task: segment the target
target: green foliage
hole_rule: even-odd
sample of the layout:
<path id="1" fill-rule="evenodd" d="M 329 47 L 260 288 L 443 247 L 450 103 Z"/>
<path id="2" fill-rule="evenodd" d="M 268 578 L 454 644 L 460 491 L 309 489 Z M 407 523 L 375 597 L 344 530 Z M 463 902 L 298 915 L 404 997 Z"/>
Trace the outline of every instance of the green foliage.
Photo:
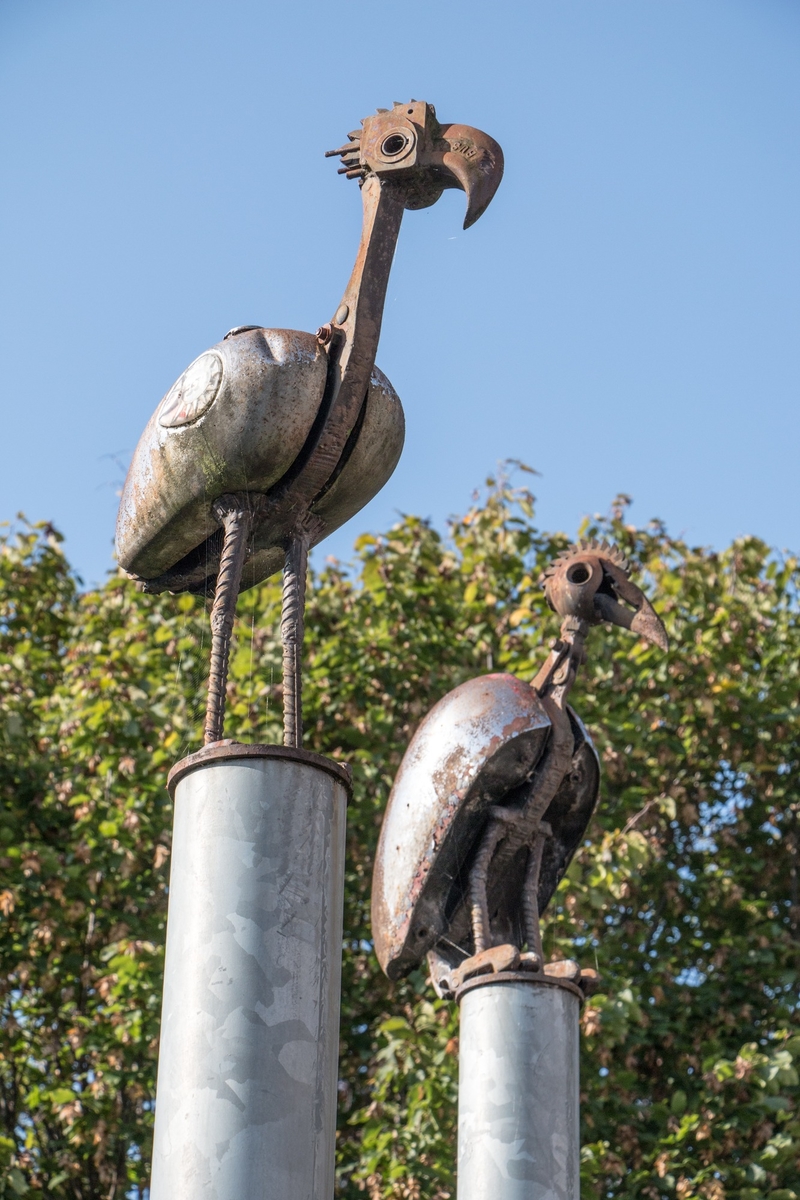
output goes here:
<path id="1" fill-rule="evenodd" d="M 798 1115 L 798 771 L 800 756 L 798 566 L 749 537 L 718 554 L 690 548 L 656 525 L 640 530 L 626 523 L 623 497 L 609 521 L 586 525 L 583 534 L 613 536 L 639 565 L 673 642 L 667 657 L 618 630 L 596 630 L 573 700 L 596 740 L 605 767 L 601 808 L 548 913 L 545 951 L 600 967 L 605 989 L 585 1006 L 582 1021 L 583 1197 L 800 1198 L 800 1119 Z M 207 613 L 197 599 L 142 596 L 118 577 L 99 591 L 79 596 L 52 530 L 43 526 L 5 537 L 0 552 L 0 996 L 0 1198 L 43 1193 L 66 1200 L 115 1200 L 143 1194 L 148 1175 L 171 817 L 164 781 L 170 765 L 199 745 L 208 648 Z M 408 517 L 383 537 L 359 539 L 360 569 L 354 578 L 334 564 L 312 581 L 308 606 L 305 703 L 308 747 L 352 763 L 356 792 L 349 814 L 338 1162 L 340 1196 L 440 1200 L 453 1196 L 458 1029 L 453 1007 L 435 1000 L 421 970 L 399 986 L 386 983 L 370 951 L 369 893 L 372 858 L 391 781 L 416 723 L 441 695 L 475 673 L 505 669 L 531 679 L 556 628 L 534 580 L 567 540 L 534 527 L 531 496 L 501 480 L 442 538 L 424 522 Z M 272 581 L 240 597 L 226 732 L 243 740 L 279 741 L 279 587 Z"/>

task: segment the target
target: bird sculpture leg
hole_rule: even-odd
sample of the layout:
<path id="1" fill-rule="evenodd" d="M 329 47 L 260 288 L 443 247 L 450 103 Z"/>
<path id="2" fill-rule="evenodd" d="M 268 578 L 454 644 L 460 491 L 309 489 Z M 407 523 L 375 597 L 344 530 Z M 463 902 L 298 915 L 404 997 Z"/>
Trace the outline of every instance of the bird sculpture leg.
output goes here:
<path id="1" fill-rule="evenodd" d="M 538 831 L 529 855 L 523 893 L 523 913 L 525 933 L 529 951 L 537 955 L 539 963 L 543 963 L 543 955 L 539 912 L 538 891 L 544 847 L 547 839 L 553 833 L 547 822 L 540 822 Z"/>
<path id="2" fill-rule="evenodd" d="M 551 729 L 546 750 L 536 770 L 525 802 L 520 809 L 493 808 L 492 813 L 506 822 L 506 836 L 495 838 L 483 876 L 475 881 L 474 887 L 488 888 L 489 866 L 493 866 L 493 878 L 501 878 L 522 846 L 534 846 L 543 817 L 571 766 L 574 744 L 571 723 L 564 706 L 583 647 L 583 642 L 573 630 L 562 630 L 563 640 L 533 684 L 539 692 L 540 701 L 550 719 Z M 480 862 L 492 830 L 490 823 L 476 858 L 476 865 Z M 470 878 L 470 898 L 471 914 L 475 912 L 473 897 L 473 882 Z"/>
<path id="3" fill-rule="evenodd" d="M 507 833 L 510 825 L 514 824 L 519 820 L 520 812 L 494 805 L 490 810 L 490 821 L 483 836 L 479 849 L 469 875 L 469 892 L 470 914 L 474 946 L 474 954 L 481 954 L 492 946 L 492 938 L 488 899 L 488 874 L 496 849 Z"/>
<path id="4" fill-rule="evenodd" d="M 503 824 L 498 820 L 492 820 L 485 834 L 469 876 L 469 891 L 470 911 L 475 955 L 482 954 L 491 944 L 491 932 L 487 893 L 488 872 L 495 849 L 504 832 Z"/>
<path id="5" fill-rule="evenodd" d="M 284 745 L 296 748 L 302 748 L 302 685 L 301 670 L 302 648 L 304 636 L 304 615 L 309 537 L 303 534 L 292 536 L 286 552 L 283 580 L 281 624 L 281 633 L 283 648 L 283 689 Z"/>
<path id="6" fill-rule="evenodd" d="M 251 515 L 247 503 L 237 496 L 227 495 L 216 501 L 212 510 L 215 517 L 223 526 L 223 544 L 211 615 L 212 644 L 207 703 L 204 731 L 204 743 L 208 745 L 222 739 L 230 647 L 236 606 L 251 525 Z"/>
<path id="7" fill-rule="evenodd" d="M 556 700 L 546 692 L 540 698 L 551 720 L 551 732 L 547 748 L 534 776 L 529 795 L 521 809 L 506 809 L 495 805 L 491 810 L 492 818 L 481 841 L 469 878 L 469 902 L 475 954 L 481 953 L 490 943 L 490 931 L 488 893 L 490 867 L 495 863 L 495 878 L 507 869 L 515 855 L 525 844 L 532 845 L 529 861 L 534 860 L 538 849 L 540 862 L 544 844 L 541 819 L 549 806 L 570 766 L 574 749 L 574 740 L 568 715 L 563 708 L 564 697 L 560 694 Z M 536 911 L 535 920 L 525 915 L 526 934 L 531 950 L 541 955 L 540 938 L 537 948 L 531 945 L 531 936 L 538 938 L 538 900 L 528 901 L 529 888 L 526 880 L 523 897 L 523 910 L 526 915 L 532 904 Z M 538 868 L 535 885 L 538 891 Z"/>

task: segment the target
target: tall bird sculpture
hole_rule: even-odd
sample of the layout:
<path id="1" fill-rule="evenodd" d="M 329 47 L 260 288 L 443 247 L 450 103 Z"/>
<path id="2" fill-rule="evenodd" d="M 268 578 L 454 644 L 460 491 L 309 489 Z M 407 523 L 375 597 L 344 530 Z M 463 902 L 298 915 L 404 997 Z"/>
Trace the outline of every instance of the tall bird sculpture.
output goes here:
<path id="1" fill-rule="evenodd" d="M 376 856 L 372 900 L 372 926 L 378 960 L 391 979 L 400 978 L 427 956 L 438 994 L 450 997 L 471 977 L 494 971 L 563 971 L 564 964 L 544 965 L 539 921 L 581 840 L 598 799 L 599 761 L 586 730 L 566 701 L 585 654 L 590 627 L 606 622 L 626 628 L 666 651 L 665 628 L 643 593 L 630 579 L 630 567 L 621 552 L 607 543 L 590 542 L 571 547 L 546 570 L 541 580 L 549 606 L 563 618 L 560 635 L 530 686 L 510 674 L 492 674 L 467 681 L 440 700 L 420 725 L 405 755 L 389 799 Z M 574 963 L 565 968 L 580 975 Z"/>
<path id="2" fill-rule="evenodd" d="M 461 188 L 467 196 L 466 229 L 480 217 L 495 194 L 503 173 L 503 153 L 493 138 L 468 126 L 438 123 L 433 105 L 413 100 L 367 118 L 332 155 L 341 157 L 340 173 L 361 184 L 364 226 L 353 272 L 333 319 L 314 333 L 240 326 L 192 363 L 161 401 L 136 448 L 124 487 L 117 524 L 118 563 L 149 592 L 192 592 L 213 596 L 211 668 L 204 738 L 207 745 L 222 739 L 227 667 L 237 595 L 283 567 L 284 742 L 298 748 L 302 742 L 300 670 L 306 571 L 308 549 L 355 514 L 380 490 L 395 468 L 403 445 L 404 419 L 399 397 L 375 364 L 388 278 L 404 210 L 429 207 L 449 188 Z"/>

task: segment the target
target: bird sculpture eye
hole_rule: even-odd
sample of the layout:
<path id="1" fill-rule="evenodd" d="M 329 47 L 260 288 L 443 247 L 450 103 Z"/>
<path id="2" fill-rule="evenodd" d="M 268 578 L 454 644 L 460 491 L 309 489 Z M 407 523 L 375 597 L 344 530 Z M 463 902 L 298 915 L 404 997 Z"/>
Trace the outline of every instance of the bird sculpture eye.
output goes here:
<path id="1" fill-rule="evenodd" d="M 567 576 L 570 582 L 577 584 L 581 584 L 587 582 L 590 577 L 590 572 L 584 564 L 578 564 L 570 569 Z"/>
<path id="2" fill-rule="evenodd" d="M 408 144 L 409 140 L 406 135 L 399 133 L 394 133 L 387 136 L 384 140 L 381 146 L 381 150 L 382 154 L 388 157 L 393 157 L 398 155 L 405 149 Z"/>
<path id="3" fill-rule="evenodd" d="M 197 358 L 184 372 L 163 399 L 158 419 L 162 427 L 173 428 L 192 423 L 209 409 L 219 390 L 223 375 L 222 359 L 215 353 L 207 352 Z"/>

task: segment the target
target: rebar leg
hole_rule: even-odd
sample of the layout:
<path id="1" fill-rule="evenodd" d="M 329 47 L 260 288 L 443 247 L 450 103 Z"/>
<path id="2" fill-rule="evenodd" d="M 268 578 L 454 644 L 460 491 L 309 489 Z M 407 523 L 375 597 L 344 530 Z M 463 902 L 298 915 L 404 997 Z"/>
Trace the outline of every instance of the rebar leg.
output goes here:
<path id="1" fill-rule="evenodd" d="M 529 950 L 538 955 L 540 963 L 544 961 L 543 956 L 538 901 L 538 890 L 544 846 L 552 831 L 547 823 L 541 821 L 529 855 L 523 891 L 523 912 L 525 932 Z"/>
<path id="2" fill-rule="evenodd" d="M 215 517 L 223 526 L 224 538 L 211 615 L 212 645 L 206 714 L 204 729 L 204 743 L 209 744 L 221 740 L 223 734 L 227 679 L 231 639 L 237 601 L 251 524 L 250 511 L 240 498 L 233 496 L 224 496 L 215 502 L 212 510 Z"/>
<path id="3" fill-rule="evenodd" d="M 283 646 L 283 685 L 284 745 L 301 749 L 303 736 L 302 719 L 302 682 L 301 671 L 308 550 L 308 539 L 304 536 L 294 536 L 287 549 L 283 577 L 281 624 L 281 634 Z"/>
<path id="4" fill-rule="evenodd" d="M 493 819 L 487 828 L 470 873 L 469 885 L 470 912 L 474 944 L 474 956 L 483 953 L 491 944 L 491 932 L 487 893 L 489 868 L 497 845 L 506 830 L 502 822 Z"/>

